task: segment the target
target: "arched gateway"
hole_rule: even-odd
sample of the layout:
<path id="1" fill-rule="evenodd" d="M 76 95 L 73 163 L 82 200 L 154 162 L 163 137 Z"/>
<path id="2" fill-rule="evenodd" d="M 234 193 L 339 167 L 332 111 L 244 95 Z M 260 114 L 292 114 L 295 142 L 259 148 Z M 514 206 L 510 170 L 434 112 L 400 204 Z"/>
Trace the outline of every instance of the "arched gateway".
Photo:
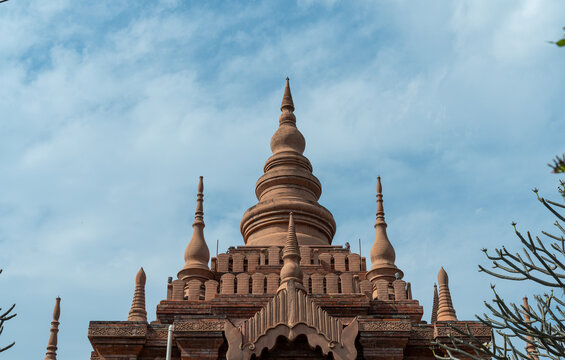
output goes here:
<path id="1" fill-rule="evenodd" d="M 349 246 L 331 245 L 337 226 L 330 211 L 318 203 L 322 192 L 321 182 L 313 175 L 312 163 L 303 155 L 306 140 L 297 128 L 293 101 L 287 78 L 278 129 L 271 139 L 272 156 L 266 161 L 263 174 L 256 183 L 257 204 L 248 209 L 242 217 L 240 228 L 245 246 L 232 247 L 226 252 L 210 259 L 210 253 L 204 237 L 204 179 L 199 180 L 193 234 L 184 252 L 184 264 L 175 278 L 168 281 L 166 298 L 157 307 L 156 320 L 148 323 L 145 305 L 145 273 L 141 270 L 137 277 L 134 297 L 128 321 L 91 321 L 88 336 L 93 348 L 90 360 L 107 359 L 164 359 L 167 347 L 169 325 L 174 327 L 170 339 L 172 360 L 207 359 L 243 360 L 254 359 L 377 359 L 382 360 L 419 359 L 435 359 L 430 344 L 433 340 L 446 341 L 452 326 L 469 327 L 480 342 L 490 341 L 490 329 L 476 322 L 458 321 L 452 304 L 445 271 L 439 272 L 439 292 L 435 297 L 431 323 L 422 322 L 423 309 L 412 296 L 410 284 L 403 280 L 403 271 L 395 264 L 396 253 L 386 231 L 381 180 L 377 179 L 377 211 L 374 240 L 370 255 L 371 268 L 367 270 L 366 259 L 350 250 Z"/>

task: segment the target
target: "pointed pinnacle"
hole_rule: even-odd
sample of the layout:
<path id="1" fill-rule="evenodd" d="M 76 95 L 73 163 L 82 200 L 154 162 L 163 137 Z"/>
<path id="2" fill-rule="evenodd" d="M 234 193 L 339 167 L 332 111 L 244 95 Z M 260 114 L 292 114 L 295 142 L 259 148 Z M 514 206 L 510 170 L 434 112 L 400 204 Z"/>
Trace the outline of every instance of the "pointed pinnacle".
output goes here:
<path id="1" fill-rule="evenodd" d="M 437 317 L 439 302 L 439 298 L 438 289 L 436 284 L 434 284 L 434 290 L 432 307 L 431 322 L 432 324 L 436 322 L 437 321 Z"/>
<path id="2" fill-rule="evenodd" d="M 200 224 L 204 225 L 203 217 L 204 213 L 203 206 L 203 188 L 204 190 L 203 181 L 203 176 L 200 176 L 198 186 L 197 201 L 195 215 L 195 219 L 193 225 Z"/>
<path id="3" fill-rule="evenodd" d="M 143 267 L 141 267 L 136 276 L 135 283 L 137 285 L 145 286 L 146 282 L 146 275 L 144 271 Z"/>
<path id="4" fill-rule="evenodd" d="M 280 271 L 280 285 L 277 292 L 286 289 L 291 289 L 287 286 L 291 287 L 295 286 L 303 291 L 305 291 L 303 284 L 303 272 L 300 266 L 301 255 L 300 254 L 295 228 L 293 213 L 290 211 L 289 218 L 288 236 L 283 250 L 283 254 L 282 258 L 284 263 Z"/>
<path id="5" fill-rule="evenodd" d="M 135 287 L 134 292 L 132 303 L 128 316 L 128 321 L 147 321 L 147 314 L 145 308 L 145 290 L 146 276 L 142 267 L 136 275 Z"/>
<path id="6" fill-rule="evenodd" d="M 61 298 L 57 296 L 56 302 L 53 313 L 53 320 L 51 324 L 50 334 L 48 342 L 46 355 L 44 360 L 57 360 L 57 338 L 58 328 L 59 322 L 58 322 L 60 314 L 60 302 Z"/>
<path id="7" fill-rule="evenodd" d="M 185 250 L 184 255 L 185 265 L 178 275 L 180 279 L 188 274 L 182 272 L 187 269 L 202 269 L 208 271 L 209 269 L 208 265 L 210 254 L 204 236 L 203 230 L 205 226 L 203 218 L 204 213 L 203 206 L 203 178 L 201 175 L 199 179 L 197 198 L 197 202 L 195 215 L 195 219 L 192 225 L 193 229 L 193 234 Z"/>
<path id="8" fill-rule="evenodd" d="M 376 225 L 379 224 L 384 224 L 386 225 L 384 209 L 383 204 L 383 200 L 382 189 L 381 178 L 379 175 L 377 178 L 377 196 L 376 194 L 377 200 Z"/>
<path id="9" fill-rule="evenodd" d="M 456 312 L 453 305 L 448 284 L 448 276 L 446 272 L 442 266 L 438 274 L 439 296 L 438 310 L 437 317 L 437 321 L 457 321 Z"/>
<path id="10" fill-rule="evenodd" d="M 60 303 L 61 299 L 62 298 L 58 297 L 56 298 L 56 302 L 53 313 L 53 321 L 58 321 L 60 316 Z"/>
<path id="11" fill-rule="evenodd" d="M 289 216 L 289 220 L 288 233 L 286 243 L 283 250 L 283 259 L 287 256 L 294 256 L 298 257 L 300 262 L 300 255 L 298 243 L 295 228 L 294 220 L 293 216 L 293 212 L 290 212 Z"/>
<path id="12" fill-rule="evenodd" d="M 198 193 L 203 193 L 203 176 L 199 176 Z"/>
<path id="13" fill-rule="evenodd" d="M 281 111 L 283 111 L 283 109 L 287 109 L 291 112 L 293 112 L 295 108 L 294 107 L 293 101 L 290 89 L 289 83 L 289 79 L 287 76 L 286 80 L 286 84 L 282 102 L 281 107 Z"/>
<path id="14" fill-rule="evenodd" d="M 439 272 L 438 277 L 438 282 L 440 286 L 443 285 L 448 285 L 448 276 L 446 272 L 442 266 Z"/>

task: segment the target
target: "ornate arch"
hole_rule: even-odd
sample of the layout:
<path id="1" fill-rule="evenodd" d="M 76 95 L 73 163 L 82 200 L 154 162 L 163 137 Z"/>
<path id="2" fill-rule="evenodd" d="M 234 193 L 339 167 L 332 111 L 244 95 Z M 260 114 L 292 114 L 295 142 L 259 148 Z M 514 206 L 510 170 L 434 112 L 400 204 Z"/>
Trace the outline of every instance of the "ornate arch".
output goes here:
<path id="1" fill-rule="evenodd" d="M 236 327 L 227 319 L 224 329 L 228 343 L 227 360 L 249 360 L 254 353 L 258 357 L 264 349 L 272 350 L 278 337 L 283 336 L 291 341 L 300 335 L 305 335 L 311 348 L 320 347 L 325 356 L 331 352 L 336 360 L 354 360 L 357 355 L 355 341 L 358 331 L 358 323 L 356 318 L 344 329 L 340 320 L 331 316 L 319 306 L 301 289 L 297 289 L 292 280 L 287 283 L 287 287 L 283 289 L 258 312 L 252 317 Z"/>

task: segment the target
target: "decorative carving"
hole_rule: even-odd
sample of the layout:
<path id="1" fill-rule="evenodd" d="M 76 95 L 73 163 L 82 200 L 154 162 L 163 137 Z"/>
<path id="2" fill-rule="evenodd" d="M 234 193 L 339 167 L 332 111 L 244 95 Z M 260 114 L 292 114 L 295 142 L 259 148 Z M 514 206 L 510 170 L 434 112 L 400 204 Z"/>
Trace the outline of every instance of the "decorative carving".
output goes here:
<path id="1" fill-rule="evenodd" d="M 224 328 L 224 321 L 222 320 L 217 321 L 213 320 L 198 320 L 194 321 L 183 321 L 174 323 L 174 328 L 175 332 L 194 331 L 222 331 Z"/>
<path id="2" fill-rule="evenodd" d="M 471 327 L 471 331 L 474 336 L 481 337 L 491 337 L 492 333 L 490 328 L 485 326 L 481 326 L 479 327 Z"/>
<path id="3" fill-rule="evenodd" d="M 360 322 L 360 327 L 361 331 L 394 331 L 407 332 L 411 330 L 411 326 L 410 322 L 406 321 L 391 321 L 375 320 L 377 321 L 365 322 Z"/>
<path id="4" fill-rule="evenodd" d="M 145 337 L 147 334 L 147 326 L 131 325 L 127 325 L 115 326 L 115 324 L 110 324 L 106 325 L 90 326 L 88 330 L 88 336 L 91 337 Z"/>
<path id="5" fill-rule="evenodd" d="M 335 359 L 356 359 L 355 341 L 358 331 L 358 322 L 356 318 L 344 329 L 341 320 L 330 315 L 312 300 L 303 289 L 296 287 L 293 279 L 286 283 L 286 288 L 282 288 L 266 305 L 252 317 L 244 322 L 236 328 L 229 321 L 225 322 L 225 332 L 229 345 L 227 356 L 227 360 L 240 360 L 249 359 L 254 353 L 257 357 L 264 348 L 272 349 L 278 337 L 282 335 L 291 341 L 301 334 L 306 336 L 311 347 L 320 346 L 324 354 L 333 353 Z"/>
<path id="6" fill-rule="evenodd" d="M 450 335 L 457 337 L 461 337 L 461 334 L 460 334 L 446 324 L 443 326 L 435 326 L 434 333 L 434 337 L 447 337 Z M 476 326 L 470 325 L 469 329 L 474 336 L 481 337 L 491 337 L 491 329 L 486 326 Z M 465 324 L 458 323 L 456 327 L 461 330 L 465 332 L 467 331 Z M 450 324 L 454 326 L 456 324 Z"/>
<path id="7" fill-rule="evenodd" d="M 414 339 L 428 339 L 430 340 L 434 338 L 434 329 L 431 327 L 413 327 L 411 332 L 411 336 L 410 337 Z"/>
<path id="8" fill-rule="evenodd" d="M 148 329 L 147 338 L 158 340 L 156 339 L 164 339 L 166 340 L 168 336 L 168 329 L 164 327 L 162 328 L 152 328 Z"/>

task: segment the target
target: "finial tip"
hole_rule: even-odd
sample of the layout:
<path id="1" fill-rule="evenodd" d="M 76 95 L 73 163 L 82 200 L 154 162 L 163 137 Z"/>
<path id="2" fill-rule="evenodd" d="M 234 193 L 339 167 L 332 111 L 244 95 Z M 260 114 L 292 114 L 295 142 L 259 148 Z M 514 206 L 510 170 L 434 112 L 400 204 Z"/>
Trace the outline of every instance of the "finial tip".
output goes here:
<path id="1" fill-rule="evenodd" d="M 443 284 L 447 284 L 448 280 L 448 276 L 445 270 L 442 265 L 438 274 L 438 282 L 440 285 Z"/>
<path id="2" fill-rule="evenodd" d="M 377 176 L 377 192 L 378 194 L 382 194 L 382 188 L 381 177 L 379 176 Z"/>
<path id="3" fill-rule="evenodd" d="M 286 79 L 286 84 L 282 102 L 281 105 L 281 111 L 286 108 L 287 109 L 291 112 L 295 111 L 294 110 L 294 106 L 290 89 L 289 80 L 288 76 Z"/>
<path id="4" fill-rule="evenodd" d="M 136 276 L 136 285 L 140 285 L 144 286 L 146 282 L 146 275 L 144 271 L 143 267 L 141 267 Z"/>
<path id="5" fill-rule="evenodd" d="M 60 302 L 61 298 L 59 297 L 57 297 L 56 300 L 56 302 L 53 313 L 53 319 L 54 321 L 58 321 L 60 316 Z"/>

